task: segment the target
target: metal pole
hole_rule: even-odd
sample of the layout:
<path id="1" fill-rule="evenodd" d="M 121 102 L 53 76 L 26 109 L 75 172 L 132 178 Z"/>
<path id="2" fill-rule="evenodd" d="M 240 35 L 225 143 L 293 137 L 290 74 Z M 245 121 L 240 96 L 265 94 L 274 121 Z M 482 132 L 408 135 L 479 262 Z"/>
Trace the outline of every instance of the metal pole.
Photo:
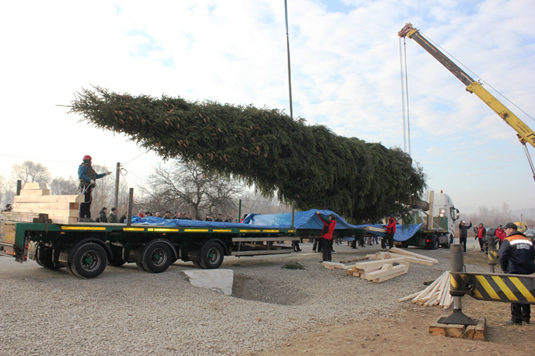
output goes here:
<path id="1" fill-rule="evenodd" d="M 240 199 L 239 201 L 238 216 L 237 222 L 241 222 L 241 212 L 242 204 L 242 200 Z"/>
<path id="2" fill-rule="evenodd" d="M 127 216 L 127 226 L 131 226 L 132 213 L 133 205 L 134 192 L 134 188 L 130 188 L 129 191 L 128 203 Z"/>
<path id="3" fill-rule="evenodd" d="M 490 267 L 490 271 L 491 273 L 495 273 L 495 266 L 498 262 L 498 252 L 496 249 L 496 243 L 495 239 L 492 237 L 487 241 L 488 245 L 488 252 L 487 250 L 488 256 L 488 261 L 487 261 Z"/>
<path id="4" fill-rule="evenodd" d="M 292 208 L 291 223 L 291 229 L 294 229 L 294 221 L 295 215 L 294 217 L 295 211 L 294 207 L 294 203 L 292 200 Z"/>
<path id="5" fill-rule="evenodd" d="M 116 169 L 116 175 L 115 194 L 115 203 L 114 207 L 117 208 L 118 208 L 119 196 L 119 192 L 120 168 L 120 164 L 121 163 L 117 162 Z"/>
<path id="6" fill-rule="evenodd" d="M 288 15 L 287 4 L 287 0 L 285 0 L 285 16 L 286 30 L 287 48 L 287 52 L 288 72 L 289 94 L 289 98 L 290 116 L 293 120 L 293 106 L 292 96 L 291 75 L 291 71 L 290 50 L 289 34 L 288 25 Z"/>
<path id="7" fill-rule="evenodd" d="M 450 266 L 450 272 L 463 272 L 464 262 L 463 245 L 459 244 L 453 244 L 450 251 L 451 255 Z M 462 301 L 461 296 L 453 296 L 454 310 L 462 310 Z"/>
<path id="8" fill-rule="evenodd" d="M 17 180 L 16 195 L 19 196 L 22 188 L 22 182 L 21 180 Z"/>

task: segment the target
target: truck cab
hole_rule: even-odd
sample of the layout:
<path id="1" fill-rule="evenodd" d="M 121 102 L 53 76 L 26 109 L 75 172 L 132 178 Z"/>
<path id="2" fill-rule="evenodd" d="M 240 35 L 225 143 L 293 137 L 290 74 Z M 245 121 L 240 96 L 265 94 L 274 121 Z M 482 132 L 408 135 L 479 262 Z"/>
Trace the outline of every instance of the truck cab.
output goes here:
<path id="1" fill-rule="evenodd" d="M 411 209 L 411 219 L 410 224 L 418 224 L 422 223 L 420 230 L 412 237 L 401 244 L 405 247 L 411 246 L 418 246 L 430 249 L 436 249 L 441 246 L 448 248 L 455 234 L 455 221 L 459 219 L 459 211 L 454 205 L 450 196 L 442 191 L 438 193 L 430 190 L 429 197 L 429 209 L 426 211 L 422 209 Z"/>

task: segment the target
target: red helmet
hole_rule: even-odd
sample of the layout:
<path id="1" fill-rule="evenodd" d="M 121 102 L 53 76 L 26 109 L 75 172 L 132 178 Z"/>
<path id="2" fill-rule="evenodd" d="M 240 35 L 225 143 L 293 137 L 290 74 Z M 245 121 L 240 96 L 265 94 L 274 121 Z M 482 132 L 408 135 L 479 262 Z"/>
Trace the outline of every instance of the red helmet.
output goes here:
<path id="1" fill-rule="evenodd" d="M 92 160 L 92 157 L 88 155 L 86 155 L 83 157 L 83 161 L 90 160 Z"/>

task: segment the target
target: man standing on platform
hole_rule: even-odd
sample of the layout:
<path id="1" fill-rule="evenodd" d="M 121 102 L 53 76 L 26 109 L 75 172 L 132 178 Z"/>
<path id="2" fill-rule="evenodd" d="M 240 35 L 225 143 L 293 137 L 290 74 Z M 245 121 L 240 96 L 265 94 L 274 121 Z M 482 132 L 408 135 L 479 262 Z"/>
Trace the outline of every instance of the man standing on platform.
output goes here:
<path id="1" fill-rule="evenodd" d="M 508 274 L 530 274 L 535 273 L 535 248 L 530 240 L 524 235 L 517 231 L 517 225 L 511 222 L 505 225 L 504 230 L 507 235 L 502 244 L 499 251 L 499 255 L 500 265 L 503 271 Z M 523 322 L 530 325 L 530 304 L 516 303 L 511 303 L 511 320 L 506 320 L 506 325 L 521 325 Z"/>
<path id="2" fill-rule="evenodd" d="M 79 221 L 91 221 L 91 215 L 90 211 L 92 199 L 92 192 L 96 185 L 96 180 L 104 177 L 107 175 L 111 174 L 111 172 L 97 174 L 91 166 L 92 160 L 91 156 L 85 155 L 83 158 L 83 163 L 79 167 L 78 171 L 79 183 L 79 192 L 84 195 L 84 202 L 80 204 L 79 217 Z"/>

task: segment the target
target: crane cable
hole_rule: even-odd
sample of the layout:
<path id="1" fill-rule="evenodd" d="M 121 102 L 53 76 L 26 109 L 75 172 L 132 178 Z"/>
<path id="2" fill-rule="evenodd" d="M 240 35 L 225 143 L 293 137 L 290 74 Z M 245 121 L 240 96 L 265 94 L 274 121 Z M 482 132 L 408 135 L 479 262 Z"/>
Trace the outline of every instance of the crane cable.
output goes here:
<path id="1" fill-rule="evenodd" d="M 406 41 L 404 36 L 403 41 L 403 45 L 401 37 L 399 38 L 400 58 L 400 69 L 401 81 L 402 103 L 403 129 L 404 147 L 404 151 L 410 155 L 411 155 L 410 130 L 410 122 L 409 101 L 408 78 L 408 72 L 406 52 Z"/>

